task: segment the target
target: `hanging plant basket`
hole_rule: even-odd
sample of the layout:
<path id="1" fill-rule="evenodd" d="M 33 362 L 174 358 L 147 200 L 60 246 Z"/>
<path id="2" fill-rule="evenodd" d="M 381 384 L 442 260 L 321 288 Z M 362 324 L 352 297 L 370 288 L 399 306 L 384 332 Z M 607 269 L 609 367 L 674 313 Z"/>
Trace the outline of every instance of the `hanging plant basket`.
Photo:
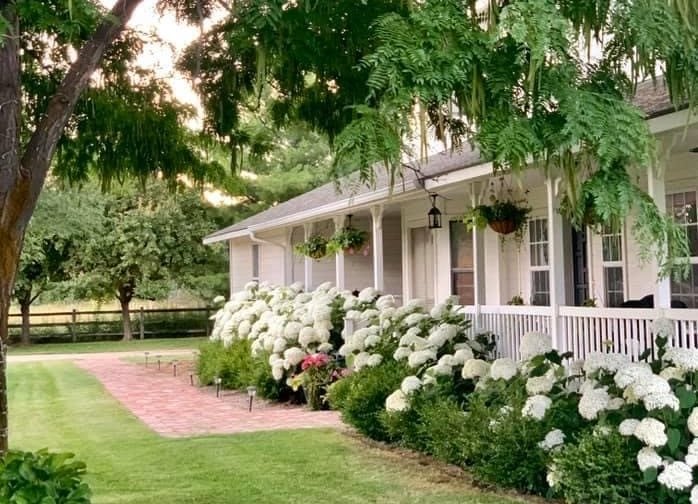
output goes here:
<path id="1" fill-rule="evenodd" d="M 328 253 L 335 253 L 341 250 L 346 254 L 353 255 L 362 253 L 367 246 L 368 242 L 368 233 L 350 226 L 346 226 L 334 234 L 329 240 L 327 244 L 327 249 Z"/>
<path id="2" fill-rule="evenodd" d="M 297 254 L 309 257 L 316 260 L 322 259 L 324 257 L 328 254 L 328 240 L 324 237 L 319 235 L 315 235 L 310 237 L 307 241 L 298 244 L 293 248 Z"/>
<path id="3" fill-rule="evenodd" d="M 512 233 L 517 230 L 517 223 L 513 220 L 494 220 L 488 222 L 489 227 L 496 232 L 503 235 L 507 235 Z"/>

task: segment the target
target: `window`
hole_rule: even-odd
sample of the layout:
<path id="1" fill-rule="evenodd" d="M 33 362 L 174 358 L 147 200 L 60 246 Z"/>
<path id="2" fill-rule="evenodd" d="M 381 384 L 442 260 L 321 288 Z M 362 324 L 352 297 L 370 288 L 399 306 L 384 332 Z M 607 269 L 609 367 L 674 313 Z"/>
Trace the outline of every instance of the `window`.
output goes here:
<path id="1" fill-rule="evenodd" d="M 253 243 L 252 248 L 252 280 L 259 281 L 259 245 Z"/>
<path id="2" fill-rule="evenodd" d="M 601 233 L 602 247 L 602 260 L 604 287 L 605 301 L 607 307 L 618 307 L 623 303 L 625 298 L 624 287 L 623 255 L 622 250 L 622 233 L 620 229 L 616 230 L 605 226 Z"/>
<path id="3" fill-rule="evenodd" d="M 472 232 L 468 231 L 462 221 L 449 221 L 451 264 L 451 294 L 458 296 L 460 304 L 465 305 L 473 305 L 475 301 L 474 296 L 475 289 L 474 280 L 474 264 Z"/>
<path id="4" fill-rule="evenodd" d="M 677 222 L 685 228 L 688 238 L 693 264 L 688 278 L 680 281 L 672 280 L 671 284 L 672 300 L 683 302 L 690 308 L 698 308 L 698 240 L 697 195 L 696 191 L 668 194 L 666 198 L 667 212 L 671 214 Z"/>
<path id="5" fill-rule="evenodd" d="M 531 284 L 531 304 L 547 306 L 550 305 L 550 275 L 549 252 L 548 224 L 547 219 L 542 218 L 529 221 L 529 236 L 530 258 Z"/>

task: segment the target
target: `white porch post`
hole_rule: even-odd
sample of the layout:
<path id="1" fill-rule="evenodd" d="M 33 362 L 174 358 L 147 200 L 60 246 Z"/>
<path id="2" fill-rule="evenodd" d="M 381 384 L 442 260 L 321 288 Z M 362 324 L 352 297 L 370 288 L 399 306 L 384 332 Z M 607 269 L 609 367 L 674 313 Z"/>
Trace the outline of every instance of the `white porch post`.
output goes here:
<path id="1" fill-rule="evenodd" d="M 401 211 L 401 225 L 402 275 L 402 286 L 403 304 L 410 300 L 411 296 L 412 288 L 411 255 L 411 244 L 409 234 L 409 230 L 404 212 Z"/>
<path id="2" fill-rule="evenodd" d="M 383 214 L 384 208 L 382 204 L 371 207 L 372 225 L 373 257 L 373 277 L 374 283 L 373 287 L 380 292 L 384 292 L 384 263 L 383 240 Z"/>
<path id="3" fill-rule="evenodd" d="M 293 283 L 293 251 L 292 240 L 293 228 L 289 226 L 286 230 L 283 243 L 284 251 L 284 282 L 287 286 Z"/>
<path id="4" fill-rule="evenodd" d="M 648 184 L 648 194 L 651 196 L 661 213 L 666 211 L 666 195 L 664 178 L 662 169 L 662 173 L 658 173 L 651 165 L 647 170 Z M 671 304 L 671 287 L 670 278 L 667 277 L 661 280 L 657 280 L 654 291 L 654 308 L 670 308 Z M 659 268 L 659 264 L 655 264 L 655 278 L 658 278 Z M 663 157 L 659 162 L 663 164 Z"/>
<path id="5" fill-rule="evenodd" d="M 484 304 L 485 296 L 484 253 L 484 232 L 473 226 L 472 233 L 473 255 L 473 272 L 474 294 L 474 307 L 475 309 L 473 329 L 477 332 L 480 322 L 480 315 L 481 305 Z M 479 183 L 471 183 L 471 205 L 473 208 L 479 204 Z"/>
<path id="6" fill-rule="evenodd" d="M 308 291 L 312 290 L 313 276 L 313 259 L 307 256 L 306 256 L 304 260 L 304 280 L 305 290 Z M 308 240 L 311 236 L 313 232 L 314 228 L 314 223 L 304 223 L 304 240 Z"/>
<path id="7" fill-rule="evenodd" d="M 335 268 L 336 276 L 335 283 L 337 288 L 341 290 L 345 289 L 345 259 L 343 250 L 338 250 L 335 256 Z M 342 216 L 335 216 L 333 219 L 334 223 L 335 231 L 340 231 L 344 225 L 345 218 L 342 214 Z"/>
<path id="8" fill-rule="evenodd" d="M 546 178 L 548 222 L 549 256 L 550 299 L 551 309 L 551 335 L 553 347 L 564 352 L 566 348 L 562 348 L 563 335 L 559 315 L 559 307 L 565 303 L 564 275 L 563 232 L 562 218 L 558 209 L 559 205 L 557 197 L 559 179 Z"/>

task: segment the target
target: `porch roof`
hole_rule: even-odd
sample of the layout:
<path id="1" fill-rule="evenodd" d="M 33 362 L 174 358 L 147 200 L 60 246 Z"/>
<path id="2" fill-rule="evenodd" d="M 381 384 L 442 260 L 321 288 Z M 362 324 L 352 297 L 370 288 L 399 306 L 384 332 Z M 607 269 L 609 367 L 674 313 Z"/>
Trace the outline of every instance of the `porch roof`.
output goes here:
<path id="1" fill-rule="evenodd" d="M 425 179 L 433 179 L 438 176 L 485 163 L 478 150 L 466 145 L 461 149 L 453 151 L 446 151 L 430 156 L 427 162 L 422 163 L 415 161 L 409 164 L 412 169 L 403 170 L 402 176 L 396 180 L 391 192 L 389 176 L 382 169 L 376 173 L 375 185 L 371 186 L 360 183 L 356 173 L 343 178 L 337 183 L 331 182 L 279 204 L 204 237 L 204 243 L 209 244 L 247 235 L 249 231 L 269 229 L 285 225 L 296 224 L 334 212 L 345 211 L 349 208 L 363 206 L 383 200 L 392 195 L 404 194 L 422 188 Z M 667 88 L 663 80 L 656 83 L 650 80 L 638 84 L 633 103 L 644 111 L 648 120 L 677 110 L 671 102 Z"/>

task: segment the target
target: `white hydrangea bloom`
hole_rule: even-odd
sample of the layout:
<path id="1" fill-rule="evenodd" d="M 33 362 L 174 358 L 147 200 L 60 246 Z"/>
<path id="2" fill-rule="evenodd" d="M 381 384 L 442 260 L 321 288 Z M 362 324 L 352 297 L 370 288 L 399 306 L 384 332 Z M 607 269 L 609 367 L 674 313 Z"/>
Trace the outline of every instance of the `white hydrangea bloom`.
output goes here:
<path id="1" fill-rule="evenodd" d="M 380 354 L 371 354 L 367 360 L 366 362 L 366 366 L 369 367 L 375 367 L 379 365 L 383 360 L 383 356 Z"/>
<path id="2" fill-rule="evenodd" d="M 364 341 L 364 347 L 366 348 L 370 348 L 380 343 L 381 342 L 381 338 L 380 336 L 376 334 L 372 334 L 367 337 Z"/>
<path id="3" fill-rule="evenodd" d="M 489 376 L 490 364 L 483 360 L 479 359 L 468 359 L 463 366 L 461 373 L 464 379 L 472 379 L 485 377 Z"/>
<path id="4" fill-rule="evenodd" d="M 678 412 L 680 407 L 679 400 L 673 393 L 658 393 L 656 394 L 648 394 L 642 398 L 645 407 L 648 411 L 659 410 L 666 407 Z"/>
<path id="5" fill-rule="evenodd" d="M 598 383 L 596 380 L 592 379 L 587 379 L 580 385 L 579 390 L 579 394 L 582 395 L 588 392 L 589 391 L 593 390 L 597 387 Z"/>
<path id="6" fill-rule="evenodd" d="M 393 355 L 393 358 L 398 361 L 403 360 L 407 358 L 411 355 L 412 351 L 410 348 L 401 346 L 396 349 Z"/>
<path id="7" fill-rule="evenodd" d="M 616 373 L 614 377 L 614 381 L 619 388 L 624 389 L 634 383 L 638 380 L 649 375 L 653 374 L 651 367 L 646 363 L 630 363 L 620 368 Z"/>
<path id="8" fill-rule="evenodd" d="M 394 308 L 397 304 L 393 295 L 383 295 L 376 300 L 376 308 L 381 311 L 383 311 L 390 308 Z"/>
<path id="9" fill-rule="evenodd" d="M 545 394 L 549 393 L 552 389 L 554 385 L 554 381 L 547 375 L 536 377 L 531 377 L 527 379 L 526 386 L 526 390 L 529 395 Z"/>
<path id="10" fill-rule="evenodd" d="M 614 397 L 609 400 L 607 407 L 605 408 L 610 411 L 614 411 L 619 409 L 623 407 L 625 405 L 625 401 L 622 398 Z"/>
<path id="11" fill-rule="evenodd" d="M 285 339 L 281 338 L 277 338 L 274 342 L 272 351 L 275 353 L 279 353 L 283 352 L 286 348 L 287 347 L 287 343 Z"/>
<path id="12" fill-rule="evenodd" d="M 661 317 L 652 322 L 652 331 L 655 336 L 659 336 L 669 338 L 673 336 L 675 330 L 674 327 L 674 322 L 664 317 Z"/>
<path id="13" fill-rule="evenodd" d="M 698 371 L 698 349 L 674 348 L 670 348 L 665 354 L 664 359 L 671 362 L 684 371 L 689 372 Z"/>
<path id="14" fill-rule="evenodd" d="M 400 338 L 399 345 L 404 346 L 425 347 L 427 344 L 427 340 L 419 336 L 419 332 L 418 328 L 414 327 L 409 330 Z"/>
<path id="15" fill-rule="evenodd" d="M 475 358 L 472 350 L 469 346 L 465 346 L 457 349 L 454 354 L 454 365 L 463 365 L 466 361 Z"/>
<path id="16" fill-rule="evenodd" d="M 430 312 L 430 316 L 435 319 L 439 319 L 443 317 L 448 311 L 448 307 L 446 303 L 440 303 L 438 304 L 437 304 L 432 308 Z"/>
<path id="17" fill-rule="evenodd" d="M 439 364 L 444 366 L 453 367 L 458 365 L 458 363 L 454 356 L 450 354 L 445 354 L 440 357 L 438 361 Z"/>
<path id="18" fill-rule="evenodd" d="M 279 366 L 273 366 L 272 369 L 272 376 L 276 381 L 280 381 L 283 378 L 284 374 L 284 368 L 283 364 Z"/>
<path id="19" fill-rule="evenodd" d="M 660 394 L 671 394 L 671 387 L 668 381 L 657 375 L 648 375 L 637 381 L 631 385 L 634 396 L 639 399 L 642 399 L 646 396 Z"/>
<path id="20" fill-rule="evenodd" d="M 657 478 L 657 481 L 668 489 L 679 491 L 689 489 L 693 484 L 693 479 L 692 468 L 680 461 L 675 461 L 665 465 L 664 469 Z"/>
<path id="21" fill-rule="evenodd" d="M 373 309 L 367 309 L 360 314 L 359 320 L 368 321 L 379 316 L 380 314 L 379 310 Z"/>
<path id="22" fill-rule="evenodd" d="M 410 326 L 415 326 L 419 324 L 420 322 L 429 317 L 425 314 L 421 313 L 413 313 L 409 315 L 404 319 L 404 321 L 405 325 Z"/>
<path id="23" fill-rule="evenodd" d="M 588 355 L 583 368 L 586 373 L 593 373 L 602 370 L 611 374 L 615 373 L 620 369 L 626 366 L 629 362 L 629 358 L 626 354 L 610 353 L 602 353 L 596 352 Z"/>
<path id="24" fill-rule="evenodd" d="M 553 463 L 548 469 L 546 476 L 546 481 L 551 488 L 555 488 L 559 484 L 560 480 L 559 474 L 557 473 L 556 468 Z"/>
<path id="25" fill-rule="evenodd" d="M 298 337 L 298 341 L 301 346 L 307 348 L 311 344 L 318 341 L 318 335 L 316 330 L 312 327 L 303 327 L 300 332 Z"/>
<path id="26" fill-rule="evenodd" d="M 539 332 L 531 332 L 524 334 L 521 341 L 520 350 L 521 360 L 529 360 L 536 356 L 545 354 L 552 351 L 552 341 L 550 336 Z"/>
<path id="27" fill-rule="evenodd" d="M 431 349 L 426 349 L 412 352 L 408 358 L 408 366 L 412 368 L 416 368 L 436 358 L 436 352 Z"/>
<path id="28" fill-rule="evenodd" d="M 694 486 L 691 491 L 690 496 L 690 504 L 698 504 L 698 486 Z"/>
<path id="29" fill-rule="evenodd" d="M 374 300 L 378 295 L 378 291 L 372 287 L 366 287 L 360 292 L 358 297 L 359 301 L 364 302 L 370 302 Z"/>
<path id="30" fill-rule="evenodd" d="M 533 418 L 537 420 L 542 420 L 553 401 L 549 397 L 542 395 L 536 395 L 528 398 L 525 403 L 522 409 L 522 416 Z"/>
<path id="31" fill-rule="evenodd" d="M 361 317 L 362 312 L 361 312 L 357 310 L 350 310 L 346 312 L 345 319 L 351 320 L 354 321 L 358 321 L 362 318 Z"/>
<path id="32" fill-rule="evenodd" d="M 328 342 L 326 342 L 321 344 L 317 347 L 317 351 L 321 353 L 330 353 L 333 349 L 334 348 L 332 344 Z"/>
<path id="33" fill-rule="evenodd" d="M 386 398 L 385 409 L 389 412 L 401 412 L 409 409 L 409 404 L 406 396 L 402 390 L 398 389 L 391 394 Z"/>
<path id="34" fill-rule="evenodd" d="M 683 381 L 685 378 L 685 371 L 677 367 L 673 366 L 669 366 L 660 372 L 659 376 L 667 380 L 673 380 Z"/>
<path id="35" fill-rule="evenodd" d="M 622 436 L 626 436 L 626 437 L 634 435 L 635 430 L 639 423 L 639 420 L 630 418 L 623 420 L 620 424 L 618 428 L 619 432 Z"/>
<path id="36" fill-rule="evenodd" d="M 650 468 L 659 468 L 662 464 L 662 459 L 656 452 L 653 448 L 649 447 L 643 447 L 638 453 L 637 458 L 637 462 L 640 470 L 644 472 L 646 470 Z"/>
<path id="37" fill-rule="evenodd" d="M 454 372 L 451 366 L 439 362 L 435 365 L 427 369 L 427 373 L 429 373 L 435 376 L 449 376 Z"/>
<path id="38" fill-rule="evenodd" d="M 366 352 L 361 352 L 355 355 L 352 363 L 354 370 L 358 371 L 367 366 L 370 356 L 370 354 Z"/>
<path id="39" fill-rule="evenodd" d="M 543 441 L 539 442 L 538 445 L 540 447 L 545 451 L 549 451 L 564 444 L 565 436 L 564 432 L 559 429 L 555 429 L 549 432 L 548 432 Z"/>
<path id="40" fill-rule="evenodd" d="M 494 361 L 492 364 L 490 371 L 490 375 L 492 379 L 501 379 L 508 381 L 517 375 L 518 371 L 516 363 L 512 359 L 506 358 L 502 358 Z"/>
<path id="41" fill-rule="evenodd" d="M 593 420 L 597 418 L 599 413 L 603 411 L 607 408 L 610 399 L 608 393 L 605 388 L 597 388 L 599 389 L 594 389 L 583 394 L 579 402 L 578 409 L 581 416 L 588 420 Z"/>
<path id="42" fill-rule="evenodd" d="M 687 427 L 692 435 L 695 437 L 698 437 L 698 407 L 694 407 L 691 412 L 687 420 Z"/>
<path id="43" fill-rule="evenodd" d="M 302 349 L 295 347 L 284 350 L 284 358 L 289 362 L 291 366 L 295 366 L 299 364 L 303 360 L 307 354 Z"/>
<path id="44" fill-rule="evenodd" d="M 644 443 L 646 445 L 650 447 L 662 447 L 667 443 L 668 439 L 665 430 L 665 425 L 660 421 L 656 419 L 647 417 L 641 420 L 635 429 L 634 436 Z"/>
<path id="45" fill-rule="evenodd" d="M 413 375 L 405 377 L 401 383 L 400 390 L 407 396 L 420 389 L 422 385 L 422 383 L 419 377 Z"/>

